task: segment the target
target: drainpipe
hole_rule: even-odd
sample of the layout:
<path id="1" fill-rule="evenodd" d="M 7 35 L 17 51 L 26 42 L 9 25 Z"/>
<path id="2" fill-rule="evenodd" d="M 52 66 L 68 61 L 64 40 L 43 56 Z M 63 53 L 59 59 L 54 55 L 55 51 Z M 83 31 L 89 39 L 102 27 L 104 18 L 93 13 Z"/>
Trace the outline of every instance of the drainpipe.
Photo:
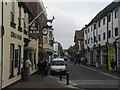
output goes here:
<path id="1" fill-rule="evenodd" d="M 0 14 L 0 90 L 2 89 L 2 80 L 3 66 L 3 33 L 4 29 L 3 24 L 3 2 L 4 1 L 0 0 L 0 6 L 1 6 L 0 10 L 1 8 L 0 12 L 1 16 Z"/>
<path id="2" fill-rule="evenodd" d="M 108 45 L 107 47 L 108 43 L 108 15 L 107 17 L 107 35 L 106 33 L 107 39 L 106 45 L 107 53 L 107 62 L 106 60 L 107 69 L 108 71 Z"/>
<path id="3" fill-rule="evenodd" d="M 114 43 L 115 50 L 116 60 L 116 72 L 118 68 L 117 67 L 117 58 L 118 60 L 117 51 L 118 53 L 117 46 L 117 39 L 119 38 L 116 39 L 113 34 L 113 29 L 114 31 L 113 24 L 113 11 L 112 14 L 112 38 L 116 41 L 112 42 Z"/>

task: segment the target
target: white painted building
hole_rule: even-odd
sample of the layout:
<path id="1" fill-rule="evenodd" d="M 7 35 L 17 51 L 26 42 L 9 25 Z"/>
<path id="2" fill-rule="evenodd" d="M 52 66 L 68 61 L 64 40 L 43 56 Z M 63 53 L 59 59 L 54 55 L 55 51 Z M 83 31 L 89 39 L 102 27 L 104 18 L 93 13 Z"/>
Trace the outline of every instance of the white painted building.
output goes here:
<path id="1" fill-rule="evenodd" d="M 111 70 L 110 65 L 111 59 L 115 59 L 113 60 L 116 61 L 117 65 L 116 66 L 116 71 L 120 66 L 120 60 L 118 56 L 120 48 L 119 43 L 120 45 L 120 39 L 119 41 L 120 35 L 120 1 L 118 2 L 113 2 L 106 7 L 96 15 L 88 25 L 87 24 L 84 30 L 84 37 L 85 35 L 84 44 L 85 45 L 84 47 L 86 50 L 86 58 L 88 62 L 88 64 L 93 65 L 95 65 L 97 67 L 102 67 L 106 69 Z"/>

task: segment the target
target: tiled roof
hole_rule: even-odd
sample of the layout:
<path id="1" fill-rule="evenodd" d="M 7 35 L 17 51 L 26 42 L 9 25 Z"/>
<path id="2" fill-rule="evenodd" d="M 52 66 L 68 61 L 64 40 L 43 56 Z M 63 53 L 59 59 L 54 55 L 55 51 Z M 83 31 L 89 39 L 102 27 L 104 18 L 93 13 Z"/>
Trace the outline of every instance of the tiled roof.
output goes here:
<path id="1" fill-rule="evenodd" d="M 80 40 L 84 40 L 84 33 L 83 29 L 81 30 L 76 30 L 75 33 L 74 41 L 79 39 Z"/>

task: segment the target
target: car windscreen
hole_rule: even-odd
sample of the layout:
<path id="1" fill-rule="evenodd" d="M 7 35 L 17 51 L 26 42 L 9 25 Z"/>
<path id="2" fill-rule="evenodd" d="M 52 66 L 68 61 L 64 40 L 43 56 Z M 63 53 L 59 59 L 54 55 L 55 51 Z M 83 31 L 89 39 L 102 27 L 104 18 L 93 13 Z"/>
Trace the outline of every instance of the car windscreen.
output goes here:
<path id="1" fill-rule="evenodd" d="M 64 61 L 52 61 L 52 65 L 61 65 L 59 66 L 64 65 Z"/>

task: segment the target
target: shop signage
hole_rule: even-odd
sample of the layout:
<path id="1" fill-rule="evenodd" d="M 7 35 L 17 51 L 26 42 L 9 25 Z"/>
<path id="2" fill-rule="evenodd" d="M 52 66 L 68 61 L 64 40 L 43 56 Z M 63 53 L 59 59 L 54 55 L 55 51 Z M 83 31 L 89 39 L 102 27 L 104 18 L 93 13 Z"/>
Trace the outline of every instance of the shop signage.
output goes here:
<path id="1" fill-rule="evenodd" d="M 47 35 L 48 31 L 45 27 L 42 31 L 43 36 L 44 35 Z"/>
<path id="2" fill-rule="evenodd" d="M 16 38 L 14 39 L 22 40 L 22 36 L 13 32 L 11 32 L 11 37 Z"/>
<path id="3" fill-rule="evenodd" d="M 120 68 L 120 56 L 119 58 L 120 52 L 120 48 L 118 48 L 118 63 Z"/>

